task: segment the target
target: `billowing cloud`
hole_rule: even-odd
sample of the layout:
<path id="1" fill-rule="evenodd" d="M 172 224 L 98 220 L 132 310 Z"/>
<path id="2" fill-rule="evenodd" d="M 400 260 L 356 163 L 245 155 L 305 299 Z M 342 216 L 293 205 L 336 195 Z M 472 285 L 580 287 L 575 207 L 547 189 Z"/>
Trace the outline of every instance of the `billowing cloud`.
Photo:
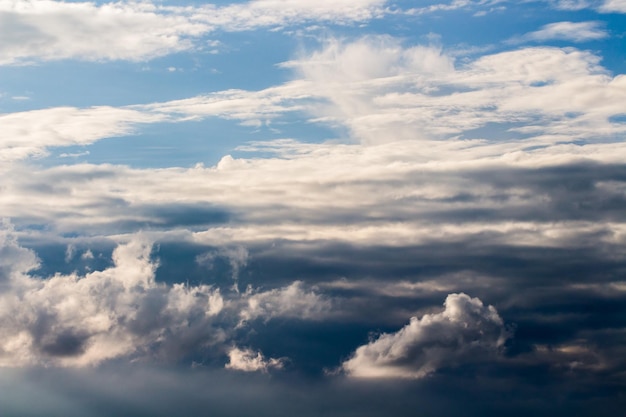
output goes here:
<path id="1" fill-rule="evenodd" d="M 410 323 L 397 332 L 390 334 L 383 334 L 366 345 L 359 347 L 351 358 L 342 364 L 342 369 L 350 376 L 364 378 L 422 378 L 442 367 L 452 367 L 466 361 L 480 360 L 486 355 L 492 355 L 502 346 L 507 336 L 503 321 L 493 306 L 486 306 L 477 298 L 471 298 L 465 294 L 449 294 L 444 304 L 444 310 L 440 313 L 426 314 L 420 318 L 412 317 Z"/>
<path id="2" fill-rule="evenodd" d="M 256 352 L 248 348 L 241 349 L 237 347 L 233 347 L 228 351 L 229 361 L 224 367 L 228 369 L 249 372 L 266 372 L 271 369 L 281 369 L 284 365 L 284 360 L 273 358 L 265 359 L 261 352 Z"/>
<path id="3" fill-rule="evenodd" d="M 2 251 L 17 252 L 20 256 L 11 258 L 11 268 L 3 268 L 3 286 L 0 295 L 0 319 L 3 338 L 0 348 L 0 366 L 47 365 L 74 366 L 93 365 L 119 356 L 156 357 L 171 360 L 186 354 L 185 345 L 207 346 L 223 341 L 223 331 L 211 325 L 212 321 L 222 310 L 224 301 L 219 291 L 205 285 L 190 287 L 184 284 L 169 286 L 155 282 L 154 275 L 157 264 L 150 260 L 151 244 L 139 238 L 119 246 L 113 253 L 113 266 L 105 270 L 89 273 L 84 276 L 58 274 L 47 279 L 31 278 L 24 274 L 35 267 L 32 251 L 21 248 L 13 241 L 5 239 Z"/>
<path id="4" fill-rule="evenodd" d="M 223 295 L 219 288 L 210 285 L 168 284 L 157 282 L 155 278 L 158 262 L 152 258 L 152 244 L 145 236 L 138 235 L 117 246 L 112 255 L 113 266 L 81 275 L 77 273 L 66 275 L 58 273 L 50 277 L 34 277 L 27 274 L 39 266 L 36 254 L 18 244 L 8 222 L 2 231 L 0 271 L 0 327 L 3 337 L 0 347 L 0 367 L 14 367 L 38 365 L 55 366 L 89 366 L 120 357 L 137 360 L 177 361 L 193 355 L 218 356 L 227 350 L 230 358 L 226 368 L 249 371 L 263 371 L 282 368 L 283 359 L 267 359 L 249 349 L 227 348 L 227 344 L 244 324 L 241 320 L 263 319 L 265 323 L 276 317 L 295 318 L 301 320 L 319 319 L 321 314 L 330 312 L 330 302 L 319 295 L 305 289 L 302 283 L 297 281 L 284 288 L 260 291 L 249 288 L 244 295 L 232 290 Z"/>

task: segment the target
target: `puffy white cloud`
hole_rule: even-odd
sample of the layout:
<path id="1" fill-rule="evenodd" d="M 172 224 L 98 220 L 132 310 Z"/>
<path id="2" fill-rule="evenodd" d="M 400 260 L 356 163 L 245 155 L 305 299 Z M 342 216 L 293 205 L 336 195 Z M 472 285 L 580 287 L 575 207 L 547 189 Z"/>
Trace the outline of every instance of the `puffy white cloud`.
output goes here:
<path id="1" fill-rule="evenodd" d="M 249 348 L 241 349 L 237 347 L 233 347 L 228 351 L 229 361 L 224 367 L 228 369 L 249 372 L 266 372 L 271 369 L 281 369 L 284 365 L 284 359 L 279 359 L 273 358 L 265 359 L 261 352 L 256 352 Z"/>
<path id="2" fill-rule="evenodd" d="M 536 41 L 559 40 L 564 40 L 576 42 L 583 42 L 602 39 L 608 37 L 608 33 L 601 27 L 601 22 L 594 21 L 588 22 L 574 22 L 564 21 L 545 25 L 540 30 L 526 34 L 518 39 L 514 39 L 513 42 Z"/>
<path id="3" fill-rule="evenodd" d="M 57 366 L 83 366 L 97 364 L 105 360 L 122 356 L 139 358 L 156 356 L 168 361 L 187 353 L 187 349 L 213 345 L 224 341 L 224 331 L 212 325 L 212 321 L 223 309 L 224 301 L 218 290 L 202 285 L 193 287 L 182 284 L 167 285 L 154 282 L 156 265 L 150 258 L 151 244 L 140 237 L 117 247 L 113 254 L 113 267 L 81 276 L 59 274 L 43 279 L 23 275 L 34 267 L 35 256 L 31 251 L 20 247 L 11 239 L 5 239 L 1 250 L 17 256 L 2 257 L 4 263 L 11 263 L 2 269 L 3 283 L 0 293 L 0 330 L 3 336 L 0 346 L 0 366 L 52 365 Z"/>
<path id="4" fill-rule="evenodd" d="M 422 378 L 444 367 L 452 367 L 458 364 L 482 359 L 497 352 L 508 336 L 502 320 L 493 306 L 486 306 L 477 298 L 471 298 L 465 294 L 449 294 L 444 304 L 444 309 L 441 313 L 426 314 L 420 318 L 412 317 L 410 323 L 397 332 L 390 334 L 383 334 L 369 343 L 358 348 L 351 358 L 342 364 L 342 370 L 352 377 L 367 378 Z"/>

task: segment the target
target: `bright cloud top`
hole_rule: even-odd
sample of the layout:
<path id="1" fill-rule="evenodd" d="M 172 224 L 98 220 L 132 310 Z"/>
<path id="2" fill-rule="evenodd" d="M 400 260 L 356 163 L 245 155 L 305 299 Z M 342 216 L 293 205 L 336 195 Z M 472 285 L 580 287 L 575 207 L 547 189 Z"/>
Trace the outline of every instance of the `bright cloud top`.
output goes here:
<path id="1" fill-rule="evenodd" d="M 463 293 L 447 295 L 444 305 L 444 309 L 441 313 L 427 314 L 420 318 L 412 317 L 410 323 L 397 332 L 390 334 L 383 334 L 366 345 L 359 347 L 351 358 L 342 364 L 342 368 L 349 376 L 363 378 L 422 378 L 442 367 L 449 367 L 472 360 L 482 360 L 487 355 L 494 355 L 508 337 L 502 320 L 493 306 L 486 306 L 477 298 L 471 298 Z"/>
<path id="2" fill-rule="evenodd" d="M 328 306 L 315 294 L 303 289 L 299 283 L 266 293 L 258 291 L 253 295 L 232 293 L 222 295 L 218 289 L 208 285 L 191 286 L 183 284 L 166 285 L 155 281 L 155 272 L 159 264 L 151 259 L 152 244 L 140 235 L 130 241 L 117 247 L 112 255 L 113 267 L 83 275 L 56 275 L 42 279 L 26 275 L 38 266 L 38 261 L 33 251 L 18 246 L 10 226 L 5 224 L 0 243 L 0 287 L 0 327 L 3 337 L 0 347 L 0 367 L 41 366 L 92 366 L 107 360 L 123 357 L 139 360 L 176 361 L 210 348 L 214 356 L 228 351 L 230 361 L 226 368 L 249 371 L 262 371 L 282 367 L 283 360 L 273 359 L 265 360 L 262 355 L 235 348 L 228 350 L 227 345 L 239 323 L 238 317 L 270 319 L 274 317 L 291 316 L 307 319 Z M 281 294 L 290 294 L 308 301 L 294 300 Z M 259 305 L 259 300 L 264 300 L 262 309 L 250 307 Z"/>

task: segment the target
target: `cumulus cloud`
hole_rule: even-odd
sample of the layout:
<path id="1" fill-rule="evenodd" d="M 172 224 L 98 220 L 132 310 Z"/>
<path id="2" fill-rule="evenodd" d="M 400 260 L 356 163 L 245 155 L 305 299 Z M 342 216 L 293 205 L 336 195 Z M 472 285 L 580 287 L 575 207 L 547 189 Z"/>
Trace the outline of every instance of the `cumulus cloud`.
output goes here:
<path id="1" fill-rule="evenodd" d="M 224 367 L 228 369 L 247 372 L 266 372 L 271 369 L 281 369 L 284 365 L 284 359 L 279 359 L 273 358 L 265 359 L 261 352 L 255 352 L 254 350 L 247 348 L 241 349 L 237 347 L 233 347 L 228 351 L 229 361 Z"/>
<path id="2" fill-rule="evenodd" d="M 186 354 L 184 345 L 209 346 L 224 340 L 223 331 L 211 324 L 225 304 L 219 290 L 204 285 L 192 287 L 180 283 L 169 286 L 155 282 L 154 275 L 157 264 L 150 260 L 151 244 L 144 239 L 138 238 L 117 247 L 113 253 L 113 266 L 105 270 L 89 273 L 83 276 L 57 274 L 45 280 L 24 275 L 34 267 L 34 255 L 30 250 L 19 247 L 14 240 L 5 239 L 1 251 L 20 255 L 1 259 L 12 264 L 3 269 L 3 290 L 0 294 L 0 326 L 3 336 L 0 346 L 0 366 L 46 365 L 65 366 L 83 366 L 97 364 L 105 360 L 122 356 L 153 357 L 171 360 Z"/>
<path id="3" fill-rule="evenodd" d="M 116 358 L 145 361 L 175 361 L 194 355 L 219 356 L 233 340 L 236 329 L 241 329 L 244 320 L 262 319 L 266 322 L 277 317 L 315 320 L 330 309 L 330 302 L 318 294 L 306 290 L 300 281 L 286 287 L 264 291 L 250 289 L 245 293 L 231 292 L 223 295 L 220 289 L 209 285 L 166 284 L 155 281 L 158 262 L 152 258 L 152 242 L 144 235 L 135 235 L 118 245 L 112 254 L 113 266 L 83 275 L 57 273 L 46 278 L 28 275 L 40 265 L 34 251 L 19 246 L 10 223 L 6 222 L 0 237 L 0 331 L 4 335 L 0 345 L 0 367 L 43 366 L 91 366 Z M 227 368 L 248 371 L 265 371 L 282 367 L 283 359 L 265 359 L 261 353 L 234 347 L 228 350 L 230 359 Z M 76 253 L 75 247 L 67 246 L 72 255 L 67 261 L 72 261 Z M 82 258 L 93 258 L 93 254 L 87 250 Z"/>
<path id="4" fill-rule="evenodd" d="M 529 41 L 537 41 L 541 42 L 551 40 L 561 40 L 577 42 L 583 42 L 603 39 L 608 37 L 608 33 L 601 27 L 601 22 L 574 22 L 564 21 L 545 25 L 538 31 L 528 33 L 522 37 L 513 39 L 511 42 L 515 43 Z"/>
<path id="5" fill-rule="evenodd" d="M 351 358 L 342 364 L 342 368 L 349 376 L 363 378 L 422 378 L 444 367 L 451 367 L 467 361 L 479 360 L 495 353 L 501 348 L 507 336 L 503 321 L 494 307 L 483 305 L 481 300 L 462 294 L 449 294 L 444 304 L 444 309 L 441 313 L 425 314 L 422 318 L 412 317 L 410 323 L 397 332 L 390 334 L 383 334 L 366 345 L 359 347 Z"/>

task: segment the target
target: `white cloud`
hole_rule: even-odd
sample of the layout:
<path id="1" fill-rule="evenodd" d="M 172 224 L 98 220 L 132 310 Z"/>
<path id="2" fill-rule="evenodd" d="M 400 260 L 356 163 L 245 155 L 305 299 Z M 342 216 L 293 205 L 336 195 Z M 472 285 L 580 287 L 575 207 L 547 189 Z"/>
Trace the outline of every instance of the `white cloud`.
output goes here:
<path id="1" fill-rule="evenodd" d="M 420 318 L 412 317 L 410 323 L 397 332 L 390 334 L 383 334 L 366 345 L 359 347 L 351 358 L 342 364 L 342 370 L 352 377 L 365 378 L 422 378 L 443 367 L 452 367 L 464 362 L 480 360 L 497 352 L 507 338 L 503 322 L 494 307 L 485 305 L 477 298 L 472 298 L 462 293 L 448 295 L 444 304 L 445 308 L 441 313 L 427 314 Z"/>
<path id="2" fill-rule="evenodd" d="M 207 33 L 217 30 L 237 31 L 297 24 L 307 21 L 326 21 L 340 24 L 368 20 L 380 15 L 385 0 L 339 0 L 307 1 L 259 0 L 222 6 L 211 5 L 178 7 L 160 5 L 156 3 L 123 1 L 100 4 L 85 2 L 67 2 L 48 0 L 27 1 L 23 0 L 1 0 L 0 5 L 0 65 L 25 64 L 42 60 L 78 59 L 94 61 L 109 60 L 122 60 L 141 61 L 176 52 L 196 48 L 197 40 Z"/>
<path id="3" fill-rule="evenodd" d="M 205 22 L 213 27 L 231 31 L 251 30 L 260 27 L 277 27 L 303 23 L 309 21 L 318 21 L 342 24 L 368 20 L 383 15 L 382 7 L 387 0 L 302 0 L 298 1 L 284 0 L 255 0 L 246 3 L 232 4 L 221 7 L 210 5 L 199 8 L 193 16 L 194 20 Z"/>
<path id="4" fill-rule="evenodd" d="M 271 369 L 281 369 L 284 365 L 284 359 L 279 359 L 273 358 L 265 359 L 261 352 L 256 352 L 249 348 L 241 349 L 237 347 L 232 347 L 228 353 L 229 361 L 224 367 L 228 369 L 249 372 L 266 372 Z"/>
<path id="5" fill-rule="evenodd" d="M 623 113 L 626 77 L 622 75 L 612 76 L 600 64 L 600 58 L 594 54 L 571 48 L 527 48 L 483 56 L 464 65 L 454 67 L 454 60 L 437 47 L 427 46 L 403 47 L 398 40 L 387 37 L 367 37 L 351 43 L 332 40 L 322 49 L 283 65 L 296 69 L 300 79 L 259 91 L 227 90 L 181 100 L 123 107 L 65 108 L 56 108 L 0 115 L 3 126 L 0 160 L 12 161 L 45 154 L 48 147 L 87 144 L 108 137 L 130 134 L 140 124 L 168 121 L 181 123 L 195 119 L 214 117 L 237 120 L 246 125 L 260 126 L 289 113 L 298 112 L 313 121 L 349 129 L 353 140 L 366 144 L 452 139 L 456 136 L 480 137 L 476 130 L 491 125 L 496 129 L 486 139 L 502 139 L 498 135 L 509 135 L 522 139 L 535 138 L 543 143 L 565 142 L 593 137 L 610 137 L 626 132 L 626 125 L 612 118 Z"/>
<path id="6" fill-rule="evenodd" d="M 599 64 L 600 58 L 590 53 L 570 48 L 528 48 L 483 56 L 462 66 L 453 67 L 451 58 L 436 47 L 402 47 L 396 39 L 384 38 L 367 38 L 351 43 L 331 42 L 322 50 L 291 63 L 311 85 L 311 91 L 315 91 L 329 103 L 313 103 L 308 106 L 320 121 L 348 127 L 354 139 L 366 143 L 377 143 L 400 140 L 444 139 L 489 125 L 501 126 L 500 134 L 516 133 L 520 136 L 560 135 L 559 141 L 602 135 L 607 136 L 618 134 L 626 129 L 624 124 L 610 122 L 610 117 L 623 112 L 621 103 L 626 99 L 622 85 L 625 79 L 623 75 L 612 77 Z M 516 125 L 523 125 L 527 129 L 509 130 Z"/>
<path id="7" fill-rule="evenodd" d="M 255 292 L 250 289 L 245 298 L 247 305 L 240 311 L 240 316 L 243 321 L 253 320 L 259 318 L 266 320 L 276 317 L 285 317 L 309 319 L 320 319 L 331 310 L 331 304 L 330 300 L 312 291 L 306 291 L 301 281 L 296 281 L 286 287 L 262 292 Z"/>
<path id="8" fill-rule="evenodd" d="M 599 7 L 599 11 L 609 13 L 615 12 L 618 13 L 626 13 L 626 0 L 605 0 L 603 4 Z"/>
<path id="9" fill-rule="evenodd" d="M 130 109 L 103 106 L 81 109 L 70 107 L 61 107 L 6 114 L 0 114 L 0 123 L 2 127 L 0 134 L 0 162 L 11 161 L 33 157 L 38 157 L 46 154 L 46 148 L 89 144 L 104 138 L 131 134 L 135 125 L 139 123 L 153 123 L 164 119 L 164 115 L 157 115 Z"/>
<path id="10" fill-rule="evenodd" d="M 20 246 L 17 241 L 13 226 L 8 220 L 2 219 L 0 223 L 0 289 L 4 289 L 10 280 L 22 280 L 26 279 L 26 274 L 39 266 L 39 261 L 36 255 L 31 251 Z"/>
<path id="11" fill-rule="evenodd" d="M 577 42 L 583 42 L 603 39 L 608 37 L 608 33 L 602 27 L 601 22 L 594 21 L 584 22 L 574 22 L 564 21 L 545 25 L 538 31 L 528 33 L 519 38 L 514 38 L 512 42 L 538 41 L 540 42 L 550 40 L 563 40 Z"/>
<path id="12" fill-rule="evenodd" d="M 592 2 L 585 0 L 557 0 L 552 2 L 557 9 L 564 10 L 581 10 L 592 6 Z"/>
<path id="13" fill-rule="evenodd" d="M 474 8 L 480 6 L 492 6 L 502 2 L 502 0 L 453 0 L 448 3 L 438 3 L 427 6 L 409 9 L 404 13 L 411 15 L 420 15 L 444 11 L 451 11 Z"/>
<path id="14" fill-rule="evenodd" d="M 191 44 L 189 37 L 198 36 L 207 30 L 206 25 L 191 21 L 183 16 L 162 13 L 156 6 L 146 2 L 122 2 L 97 5 L 85 2 L 64 2 L 44 0 L 33 1 L 13 0 L 1 0 L 0 8 L 0 65 L 27 63 L 32 60 L 54 60 L 72 58 L 91 60 L 142 60 L 190 48 Z"/>

